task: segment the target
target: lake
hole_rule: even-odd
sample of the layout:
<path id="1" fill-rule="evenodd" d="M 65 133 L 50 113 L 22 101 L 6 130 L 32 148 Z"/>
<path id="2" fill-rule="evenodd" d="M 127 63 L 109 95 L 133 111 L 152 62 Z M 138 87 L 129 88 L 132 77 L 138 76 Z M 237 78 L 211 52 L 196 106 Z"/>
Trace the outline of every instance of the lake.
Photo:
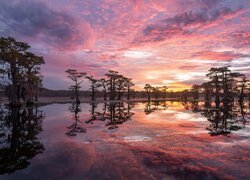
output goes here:
<path id="1" fill-rule="evenodd" d="M 79 105 L 75 104 L 52 104 L 26 109 L 8 109 L 2 105 L 0 109 L 0 179 L 250 179 L 250 109 L 249 102 L 240 107 L 236 102 L 216 109 L 213 103 L 155 101 L 151 102 L 96 104 L 83 103 Z"/>

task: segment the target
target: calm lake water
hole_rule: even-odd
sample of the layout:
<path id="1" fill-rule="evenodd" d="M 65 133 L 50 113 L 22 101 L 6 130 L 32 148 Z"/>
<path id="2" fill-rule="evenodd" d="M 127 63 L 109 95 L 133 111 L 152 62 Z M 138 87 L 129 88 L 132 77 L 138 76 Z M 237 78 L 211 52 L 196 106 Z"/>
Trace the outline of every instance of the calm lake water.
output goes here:
<path id="1" fill-rule="evenodd" d="M 250 179 L 250 109 L 248 103 L 241 107 L 235 104 L 231 104 L 217 109 L 212 104 L 206 103 L 158 102 L 145 103 L 128 104 L 124 103 L 110 104 L 82 104 L 78 106 L 74 104 L 53 104 L 31 109 L 17 109 L 9 110 L 4 107 L 0 108 L 0 179 L 132 179 Z"/>

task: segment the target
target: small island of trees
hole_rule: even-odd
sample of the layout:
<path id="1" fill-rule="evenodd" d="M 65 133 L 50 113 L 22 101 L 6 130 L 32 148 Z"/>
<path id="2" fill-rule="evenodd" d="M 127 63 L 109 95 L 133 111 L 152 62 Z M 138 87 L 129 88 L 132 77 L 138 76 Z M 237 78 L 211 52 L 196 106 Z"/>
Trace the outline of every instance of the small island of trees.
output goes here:
<path id="1" fill-rule="evenodd" d="M 116 71 L 109 70 L 108 73 L 105 74 L 106 78 L 107 79 L 103 78 L 98 79 L 92 76 L 87 75 L 87 73 L 83 72 L 78 72 L 77 70 L 73 69 L 69 69 L 65 71 L 68 75 L 67 77 L 71 80 L 73 81 L 73 85 L 68 88 L 72 90 L 73 90 L 73 97 L 76 101 L 76 103 L 80 103 L 79 95 L 79 91 L 84 78 L 90 81 L 91 86 L 90 84 L 91 99 L 93 102 L 96 98 L 96 93 L 98 90 L 98 88 L 101 88 L 103 92 L 105 102 L 107 99 L 107 93 L 109 96 L 109 100 L 123 100 L 125 94 L 128 101 L 131 97 L 131 91 L 132 91 L 131 87 L 135 85 L 133 83 L 131 78 L 126 77 L 120 74 Z"/>

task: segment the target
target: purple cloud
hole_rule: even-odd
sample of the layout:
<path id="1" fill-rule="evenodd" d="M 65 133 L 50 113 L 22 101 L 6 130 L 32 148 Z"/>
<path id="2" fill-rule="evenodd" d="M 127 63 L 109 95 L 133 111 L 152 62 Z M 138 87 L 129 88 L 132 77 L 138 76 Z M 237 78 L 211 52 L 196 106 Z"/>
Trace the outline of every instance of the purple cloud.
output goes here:
<path id="1" fill-rule="evenodd" d="M 74 49 L 80 47 L 88 46 L 92 42 L 91 37 L 93 34 L 91 27 L 89 24 L 65 12 L 60 12 L 50 8 L 48 5 L 43 2 L 37 1 L 28 1 L 24 0 L 18 1 L 12 1 L 2 0 L 0 8 L 0 19 L 4 25 L 1 34 L 7 36 L 14 36 L 25 37 L 34 40 L 34 39 L 40 42 L 42 40 L 46 45 L 50 45 L 58 49 Z"/>
<path id="2" fill-rule="evenodd" d="M 178 14 L 173 17 L 168 18 L 149 25 L 143 30 L 143 33 L 144 37 L 150 37 L 145 39 L 147 40 L 152 41 L 159 41 L 164 40 L 178 34 L 192 34 L 196 29 L 210 24 L 214 22 L 218 19 L 228 15 L 234 14 L 240 10 L 242 9 L 240 8 L 232 9 L 228 7 L 213 8 L 217 1 L 211 1 L 211 2 L 204 5 L 204 1 L 203 4 L 202 9 L 197 11 L 188 11 Z"/>

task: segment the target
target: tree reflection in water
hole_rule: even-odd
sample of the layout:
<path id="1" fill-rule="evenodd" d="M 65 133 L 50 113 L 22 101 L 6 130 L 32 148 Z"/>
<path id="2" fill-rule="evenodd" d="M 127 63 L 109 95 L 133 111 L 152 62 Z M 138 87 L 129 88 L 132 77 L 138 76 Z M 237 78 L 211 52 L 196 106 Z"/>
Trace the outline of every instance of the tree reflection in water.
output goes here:
<path id="1" fill-rule="evenodd" d="M 78 103 L 74 103 L 69 107 L 69 111 L 73 114 L 73 119 L 74 119 L 73 123 L 69 126 L 68 127 L 67 126 L 68 130 L 65 134 L 69 136 L 76 136 L 76 133 L 86 133 L 86 130 L 83 126 L 82 128 L 83 124 L 79 119 L 80 118 L 79 114 L 81 111 L 80 104 Z"/>
<path id="2" fill-rule="evenodd" d="M 222 134 L 226 135 L 231 133 L 232 131 L 236 131 L 246 127 L 245 126 L 247 118 L 250 114 L 250 103 L 245 103 L 240 104 L 232 101 L 233 102 L 228 102 L 224 104 L 213 103 L 208 101 L 204 102 L 199 102 L 195 101 L 193 102 L 182 102 L 182 104 L 185 110 L 190 110 L 195 113 L 201 113 L 210 123 L 208 127 L 206 127 L 206 128 L 211 136 L 222 135 Z M 155 111 L 162 110 L 166 110 L 167 108 L 166 101 L 159 101 L 151 102 L 153 101 L 148 101 L 145 105 L 144 111 L 146 115 L 147 115 Z"/>
<path id="3" fill-rule="evenodd" d="M 42 153 L 44 150 L 44 146 L 39 140 L 37 136 L 42 130 L 42 120 L 44 116 L 43 112 L 36 107 L 31 107 L 23 109 L 18 108 L 14 108 L 8 109 L 2 107 L 0 111 L 0 163 L 0 174 L 11 173 L 15 172 L 17 170 L 26 168 L 30 164 L 29 160 L 31 159 L 39 153 Z"/>
<path id="4" fill-rule="evenodd" d="M 118 125 L 122 124 L 127 121 L 131 119 L 134 114 L 131 110 L 134 106 L 131 104 L 127 103 L 127 104 L 119 102 L 120 103 L 108 103 L 110 104 L 104 103 L 103 108 L 101 112 L 96 111 L 96 106 L 95 104 L 91 104 L 91 112 L 90 110 L 91 115 L 89 120 L 85 121 L 85 122 L 89 124 L 93 124 L 93 122 L 98 120 L 100 121 L 104 121 L 106 122 L 106 126 L 108 126 L 108 129 L 113 129 L 118 128 Z"/>
<path id="5" fill-rule="evenodd" d="M 245 115 L 249 113 L 248 108 L 243 104 L 239 104 L 232 101 L 227 103 L 221 104 L 213 104 L 210 102 L 200 103 L 194 102 L 188 105 L 193 112 L 200 112 L 210 123 L 208 127 L 206 128 L 209 132 L 209 134 L 213 136 L 230 134 L 232 131 L 236 131 L 241 129 L 245 127 L 246 120 Z"/>
<path id="6" fill-rule="evenodd" d="M 144 111 L 146 115 L 147 115 L 155 111 L 160 110 L 166 110 L 167 108 L 166 101 L 147 101 L 147 103 L 145 105 Z"/>

